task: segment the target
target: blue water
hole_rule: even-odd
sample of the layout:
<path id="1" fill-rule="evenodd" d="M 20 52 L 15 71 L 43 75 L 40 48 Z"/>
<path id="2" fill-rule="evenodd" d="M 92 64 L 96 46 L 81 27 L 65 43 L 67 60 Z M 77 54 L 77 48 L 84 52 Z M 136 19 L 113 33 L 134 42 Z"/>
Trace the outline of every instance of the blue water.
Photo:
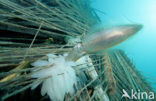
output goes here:
<path id="1" fill-rule="evenodd" d="M 156 0 L 92 0 L 92 6 L 96 9 L 100 10 L 101 11 L 105 13 L 102 13 L 98 11 L 96 11 L 98 15 L 102 21 L 105 26 L 109 25 L 128 24 L 134 24 L 136 23 L 143 24 L 144 27 L 143 28 L 139 33 L 116 47 L 125 51 L 129 58 L 131 58 L 133 62 L 136 66 L 138 70 L 146 76 L 149 76 L 156 79 Z M 156 87 L 155 85 L 152 86 L 154 86 Z"/>

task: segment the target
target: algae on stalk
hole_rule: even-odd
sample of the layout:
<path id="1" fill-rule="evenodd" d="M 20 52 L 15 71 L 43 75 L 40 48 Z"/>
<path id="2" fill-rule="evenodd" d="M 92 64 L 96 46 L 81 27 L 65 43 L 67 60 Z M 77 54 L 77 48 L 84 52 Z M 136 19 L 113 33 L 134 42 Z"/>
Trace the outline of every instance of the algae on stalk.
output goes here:
<path id="1" fill-rule="evenodd" d="M 50 53 L 58 55 L 70 52 L 77 42 L 70 43 L 69 37 L 72 38 L 83 37 L 84 33 L 85 35 L 91 27 L 100 23 L 100 20 L 97 15 L 93 8 L 90 7 L 90 0 L 0 0 L 0 40 L 0 79 L 4 82 L 0 82 L 0 97 L 2 100 L 13 101 L 11 100 L 21 101 L 22 99 L 35 101 L 42 101 L 49 100 L 48 96 L 40 96 L 40 86 L 32 92 L 31 88 L 34 82 L 41 82 L 49 78 L 49 77 L 38 79 L 31 79 L 32 71 L 47 68 L 49 66 L 42 66 L 37 68 L 30 65 L 26 66 L 19 63 L 25 61 L 29 63 L 33 62 L 39 59 L 47 60 L 46 54 Z M 87 54 L 88 58 L 76 66 L 76 73 L 80 79 L 78 83 L 79 86 L 74 85 L 74 88 L 76 91 L 74 96 L 70 96 L 70 94 L 66 94 L 65 101 L 74 100 L 78 100 L 83 101 L 87 100 L 98 101 L 103 99 L 114 101 L 118 101 L 118 99 L 121 99 L 122 93 L 122 88 L 130 92 L 130 89 L 145 91 L 149 92 L 153 90 L 151 86 L 144 78 L 139 72 L 131 61 L 122 50 L 118 50 L 102 54 Z M 14 74 L 19 75 L 9 78 L 4 81 L 3 79 Z M 23 68 L 15 69 L 17 67 L 22 65 Z M 51 37 L 52 41 L 48 41 Z M 64 40 L 67 39 L 68 41 Z"/>

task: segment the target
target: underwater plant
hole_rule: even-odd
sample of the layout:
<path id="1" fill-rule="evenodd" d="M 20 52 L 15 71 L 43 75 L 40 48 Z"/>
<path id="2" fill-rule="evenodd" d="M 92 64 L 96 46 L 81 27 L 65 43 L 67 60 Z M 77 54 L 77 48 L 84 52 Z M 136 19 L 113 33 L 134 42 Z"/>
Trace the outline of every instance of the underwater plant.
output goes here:
<path id="1" fill-rule="evenodd" d="M 101 53 L 98 52 L 106 50 L 115 45 L 125 40 L 137 32 L 142 28 L 142 25 L 135 24 L 131 25 L 123 25 L 111 27 L 106 29 L 95 30 L 93 34 L 88 31 L 93 28 L 94 25 L 99 25 L 101 22 L 93 8 L 91 8 L 89 0 L 0 0 L 0 32 L 2 33 L 0 36 L 0 77 L 0 99 L 9 101 L 11 100 L 18 101 L 25 100 L 42 101 L 46 100 L 57 101 L 70 101 L 74 100 L 87 101 L 109 101 L 128 100 L 128 98 L 121 99 L 124 89 L 130 94 L 131 89 L 143 91 L 153 91 L 153 89 L 122 50 L 108 51 Z"/>

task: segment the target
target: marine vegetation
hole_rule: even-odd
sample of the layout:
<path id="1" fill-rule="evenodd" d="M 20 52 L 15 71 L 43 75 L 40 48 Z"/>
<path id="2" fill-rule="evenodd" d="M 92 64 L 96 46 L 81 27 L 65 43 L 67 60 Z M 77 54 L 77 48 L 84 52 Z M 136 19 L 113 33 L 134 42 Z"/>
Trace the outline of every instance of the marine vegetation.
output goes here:
<path id="1" fill-rule="evenodd" d="M 147 101 L 152 99 L 154 95 L 150 95 L 150 92 L 154 92 L 154 90 L 142 73 L 138 71 L 132 61 L 127 56 L 124 51 L 110 48 L 124 41 L 142 29 L 142 25 L 138 24 L 124 25 L 113 26 L 108 28 L 105 26 L 101 29 L 96 29 L 95 25 L 100 25 L 101 22 L 94 9 L 90 6 L 91 2 L 88 0 L 0 0 L 0 73 L 0 100 L 5 101 L 129 101 L 132 97 L 123 96 L 123 94 L 131 94 L 131 91 L 136 92 L 147 92 L 151 99 L 144 99 Z M 143 101 L 137 97 L 137 99 L 133 99 L 133 101 Z"/>

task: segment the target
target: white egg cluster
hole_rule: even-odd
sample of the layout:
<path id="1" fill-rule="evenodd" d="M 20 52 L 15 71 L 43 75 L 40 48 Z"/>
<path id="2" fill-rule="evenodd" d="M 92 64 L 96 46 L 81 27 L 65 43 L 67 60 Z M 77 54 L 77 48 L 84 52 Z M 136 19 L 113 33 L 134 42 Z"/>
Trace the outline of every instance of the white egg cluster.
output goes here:
<path id="1" fill-rule="evenodd" d="M 44 78 L 50 76 L 49 78 L 43 81 L 41 90 L 41 94 L 43 97 L 47 93 L 51 100 L 56 101 L 63 101 L 65 93 L 70 93 L 70 95 L 72 95 L 74 94 L 74 90 L 73 85 L 76 84 L 77 80 L 76 76 L 75 71 L 72 67 L 73 66 L 75 66 L 75 62 L 65 61 L 65 56 L 59 55 L 59 56 L 51 54 L 48 54 L 48 61 L 43 60 L 39 60 L 33 63 L 32 62 L 32 66 L 36 67 L 45 66 L 49 66 L 48 68 L 45 68 L 35 72 L 30 76 L 33 78 L 37 78 L 39 79 Z M 38 84 L 34 84 L 32 88 L 33 90 L 37 85 L 38 87 Z M 53 63 L 54 65 L 52 65 Z M 50 66 L 51 64 L 52 66 Z"/>

